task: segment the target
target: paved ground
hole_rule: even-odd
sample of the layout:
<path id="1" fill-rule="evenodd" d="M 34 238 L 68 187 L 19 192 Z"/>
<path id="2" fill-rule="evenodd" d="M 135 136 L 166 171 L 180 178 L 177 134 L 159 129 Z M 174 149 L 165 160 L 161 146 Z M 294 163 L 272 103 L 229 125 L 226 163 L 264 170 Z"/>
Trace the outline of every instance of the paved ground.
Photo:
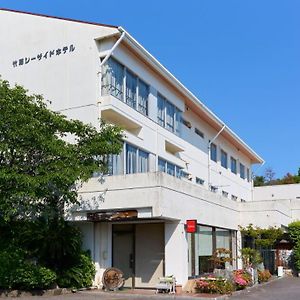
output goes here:
<path id="1" fill-rule="evenodd" d="M 254 287 L 248 291 L 244 291 L 229 298 L 231 300 L 235 299 L 242 300 L 249 300 L 253 299 L 258 300 L 262 299 L 263 300 L 300 300 L 300 278 L 294 277 L 285 277 L 287 278 L 280 279 L 261 286 Z"/>
<path id="2" fill-rule="evenodd" d="M 300 300 L 300 278 L 286 277 L 287 278 L 280 279 L 261 286 L 259 285 L 248 290 L 239 292 L 230 297 L 222 296 L 220 300 L 226 298 L 230 300 L 238 299 L 239 300 L 290 300 Z M 19 300 L 34 300 L 38 299 L 45 300 L 145 300 L 149 299 L 164 300 L 185 300 L 216 299 L 210 295 L 205 296 L 211 298 L 204 298 L 198 295 L 186 295 L 182 296 L 166 295 L 159 294 L 159 295 L 154 294 L 153 291 L 148 291 L 143 295 L 135 293 L 133 294 L 129 294 L 125 292 L 113 293 L 106 293 L 98 291 L 86 291 L 82 292 L 78 292 L 73 294 L 69 294 L 57 296 L 40 296 L 20 297 Z"/>

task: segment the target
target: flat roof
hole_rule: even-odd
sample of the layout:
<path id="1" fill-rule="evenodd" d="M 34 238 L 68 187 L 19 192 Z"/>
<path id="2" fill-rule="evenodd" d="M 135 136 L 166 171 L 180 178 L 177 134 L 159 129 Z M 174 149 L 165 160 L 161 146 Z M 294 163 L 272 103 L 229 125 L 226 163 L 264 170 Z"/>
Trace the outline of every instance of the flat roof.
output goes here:
<path id="1" fill-rule="evenodd" d="M 5 11 L 9 12 L 25 14 L 34 16 L 43 17 L 54 19 L 62 20 L 67 21 L 80 23 L 92 25 L 108 27 L 113 28 L 118 28 L 118 26 L 106 24 L 94 22 L 85 21 L 76 19 L 60 17 L 43 14 L 30 12 L 24 11 L 15 10 L 6 8 L 0 8 L 1 11 Z"/>

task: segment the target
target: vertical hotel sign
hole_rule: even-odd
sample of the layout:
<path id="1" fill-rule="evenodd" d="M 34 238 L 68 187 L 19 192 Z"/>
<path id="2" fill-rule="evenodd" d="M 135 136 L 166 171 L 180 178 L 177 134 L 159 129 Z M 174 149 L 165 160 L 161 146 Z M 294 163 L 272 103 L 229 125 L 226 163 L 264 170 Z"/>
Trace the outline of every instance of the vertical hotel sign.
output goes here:
<path id="1" fill-rule="evenodd" d="M 43 52 L 39 52 L 33 55 L 25 56 L 26 57 L 17 58 L 12 61 L 12 66 L 13 68 L 20 67 L 33 63 L 40 62 L 45 60 L 52 59 L 58 56 L 61 56 L 73 53 L 76 49 L 74 45 L 70 44 L 71 45 L 65 45 L 61 47 L 49 49 L 49 50 Z"/>

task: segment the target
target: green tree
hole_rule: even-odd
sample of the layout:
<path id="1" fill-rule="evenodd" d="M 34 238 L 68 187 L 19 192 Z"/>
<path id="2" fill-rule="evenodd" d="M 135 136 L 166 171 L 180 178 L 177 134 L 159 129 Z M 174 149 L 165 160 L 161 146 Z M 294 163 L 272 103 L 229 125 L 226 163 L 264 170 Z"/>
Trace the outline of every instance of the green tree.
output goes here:
<path id="1" fill-rule="evenodd" d="M 27 218 L 41 215 L 50 220 L 58 222 L 63 218 L 64 205 L 77 202 L 77 196 L 78 184 L 87 180 L 97 171 L 103 172 L 106 167 L 105 161 L 108 154 L 116 154 L 120 152 L 122 145 L 122 133 L 121 129 L 112 125 L 101 123 L 100 130 L 76 120 L 69 120 L 59 113 L 49 110 L 42 97 L 38 95 L 28 95 L 27 91 L 21 86 L 10 87 L 7 81 L 0 80 L 0 204 L 1 220 L 7 220 Z M 74 142 L 67 142 L 70 137 Z"/>
<path id="2" fill-rule="evenodd" d="M 254 186 L 264 186 L 265 184 L 265 177 L 263 176 L 255 176 L 254 179 Z"/>

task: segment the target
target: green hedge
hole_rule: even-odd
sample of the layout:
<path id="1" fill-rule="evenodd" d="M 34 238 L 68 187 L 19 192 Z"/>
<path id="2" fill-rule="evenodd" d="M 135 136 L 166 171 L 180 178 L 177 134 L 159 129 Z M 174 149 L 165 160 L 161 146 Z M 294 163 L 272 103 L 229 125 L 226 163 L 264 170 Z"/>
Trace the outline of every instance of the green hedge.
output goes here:
<path id="1" fill-rule="evenodd" d="M 45 289 L 50 288 L 56 281 L 56 274 L 51 270 L 41 266 L 35 265 L 33 261 L 26 261 L 25 252 L 19 249 L 9 249 L 0 251 L 0 289 L 17 289 L 24 290 Z"/>
<path id="2" fill-rule="evenodd" d="M 92 286 L 92 282 L 95 275 L 95 267 L 93 262 L 88 252 L 82 252 L 80 256 L 79 263 L 74 266 L 68 269 L 63 271 L 58 277 L 58 284 L 60 287 L 64 287 L 79 288 Z"/>

